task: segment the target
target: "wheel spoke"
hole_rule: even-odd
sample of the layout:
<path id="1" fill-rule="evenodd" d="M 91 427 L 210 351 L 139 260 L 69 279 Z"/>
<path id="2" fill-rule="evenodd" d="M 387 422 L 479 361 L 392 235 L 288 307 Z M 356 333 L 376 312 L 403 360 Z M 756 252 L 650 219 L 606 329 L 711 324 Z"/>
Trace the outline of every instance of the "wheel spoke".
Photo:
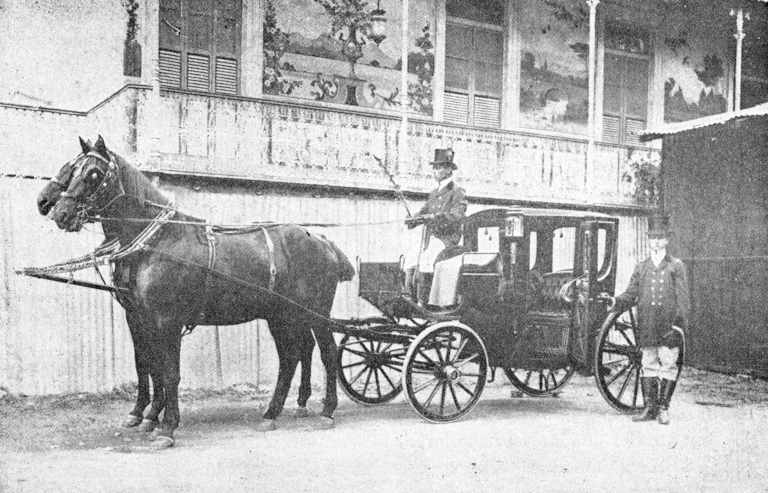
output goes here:
<path id="1" fill-rule="evenodd" d="M 342 369 L 345 369 L 361 365 L 364 365 L 368 363 L 364 361 L 359 361 L 361 362 L 352 363 L 345 365 L 342 366 Z"/>
<path id="2" fill-rule="evenodd" d="M 445 415 L 445 409 L 446 391 L 447 383 L 446 381 L 442 381 L 440 408 L 440 415 Z"/>
<path id="3" fill-rule="evenodd" d="M 475 397 L 475 393 L 473 392 L 460 382 L 457 382 L 457 386 L 463 390 L 470 396 L 473 398 Z"/>
<path id="4" fill-rule="evenodd" d="M 344 351 L 358 356 L 359 356 L 363 358 L 368 359 L 370 353 L 366 351 L 364 352 L 353 350 L 345 346 Z"/>
<path id="5" fill-rule="evenodd" d="M 626 365 L 628 366 L 625 366 L 618 372 L 608 381 L 606 383 L 607 387 L 613 383 L 631 368 L 631 365 Z"/>
<path id="6" fill-rule="evenodd" d="M 392 381 L 386 372 L 382 369 L 381 372 L 382 374 L 389 384 L 393 389 L 397 388 L 397 387 Z"/>
<path id="7" fill-rule="evenodd" d="M 371 375 L 373 372 L 373 370 L 370 370 L 368 374 L 366 379 L 364 387 L 362 393 L 364 396 L 367 392 L 367 390 L 371 379 Z"/>
<path id="8" fill-rule="evenodd" d="M 381 386 L 378 373 L 380 369 L 376 368 L 374 370 L 374 375 L 376 388 L 378 395 L 379 398 L 383 397 L 382 396 L 381 390 Z"/>
<path id="9" fill-rule="evenodd" d="M 418 386 L 413 389 L 413 392 L 416 393 L 420 392 L 422 390 L 427 387 L 431 384 L 436 381 L 438 381 L 438 377 L 433 377 L 432 379 L 422 383 Z"/>
<path id="10" fill-rule="evenodd" d="M 356 382 L 368 367 L 369 366 L 367 366 L 360 370 L 360 371 L 353 379 L 349 381 L 349 383 L 350 385 Z"/>
<path id="11" fill-rule="evenodd" d="M 450 384 L 449 387 L 451 394 L 453 400 L 456 407 L 457 411 L 461 412 L 461 407 L 458 401 L 458 400 L 453 384 Z"/>
<path id="12" fill-rule="evenodd" d="M 479 355 L 477 352 L 469 357 L 455 363 L 454 366 L 458 368 L 459 368 L 472 361 L 478 357 Z"/>
<path id="13" fill-rule="evenodd" d="M 438 389 L 439 389 L 439 385 L 435 385 L 435 386 L 428 398 L 423 407 L 426 408 L 429 406 L 432 400 L 436 394 Z M 414 393 L 416 392 L 415 390 Z"/>
<path id="14" fill-rule="evenodd" d="M 438 366 L 438 363 L 428 356 L 420 349 L 422 348 L 418 348 L 418 353 L 427 361 L 422 363 L 427 363 L 427 362 L 434 366 Z M 439 356 L 439 352 L 438 350 L 438 354 Z"/>
<path id="15" fill-rule="evenodd" d="M 465 338 L 462 342 L 455 355 L 455 358 L 458 358 L 460 354 L 462 354 L 463 351 L 469 341 L 470 340 Z M 449 357 L 448 361 L 451 362 Z M 454 365 L 457 366 L 459 365 Z"/>
<path id="16" fill-rule="evenodd" d="M 451 349 L 453 341 L 453 331 L 449 331 L 448 336 L 448 340 L 446 346 L 446 356 L 444 361 L 442 362 L 450 362 L 451 360 Z"/>
<path id="17" fill-rule="evenodd" d="M 607 353 L 614 354 L 630 356 L 634 351 L 630 346 L 621 345 L 609 342 L 606 342 L 603 348 L 603 353 Z"/>

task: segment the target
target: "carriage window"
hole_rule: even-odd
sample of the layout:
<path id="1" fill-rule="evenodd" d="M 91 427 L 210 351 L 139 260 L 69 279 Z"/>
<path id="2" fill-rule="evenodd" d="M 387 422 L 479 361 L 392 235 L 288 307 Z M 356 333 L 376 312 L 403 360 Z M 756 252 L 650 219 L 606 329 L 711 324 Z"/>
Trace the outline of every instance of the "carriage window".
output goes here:
<path id="1" fill-rule="evenodd" d="M 536 231 L 531 231 L 529 239 L 529 270 L 534 268 L 537 260 L 538 242 L 538 235 Z"/>
<path id="2" fill-rule="evenodd" d="M 566 227 L 554 230 L 553 235 L 553 250 L 552 255 L 553 263 L 552 268 L 553 272 L 564 270 L 573 270 L 574 266 L 575 245 L 576 231 L 576 227 Z"/>
<path id="3" fill-rule="evenodd" d="M 606 230 L 602 228 L 598 229 L 597 262 L 597 271 L 601 273 L 604 269 L 606 260 Z"/>
<path id="4" fill-rule="evenodd" d="M 478 229 L 478 252 L 495 253 L 499 253 L 499 227 L 482 227 Z"/>

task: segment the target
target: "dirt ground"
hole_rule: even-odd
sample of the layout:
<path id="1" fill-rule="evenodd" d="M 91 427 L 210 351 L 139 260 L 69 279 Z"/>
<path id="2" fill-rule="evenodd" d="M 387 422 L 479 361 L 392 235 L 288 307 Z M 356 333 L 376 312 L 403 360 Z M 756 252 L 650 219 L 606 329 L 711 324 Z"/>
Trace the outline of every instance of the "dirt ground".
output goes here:
<path id="1" fill-rule="evenodd" d="M 487 386 L 479 405 L 468 417 L 458 423 L 435 425 L 423 422 L 402 397 L 379 407 L 363 407 L 341 396 L 335 430 L 320 430 L 318 416 L 323 389 L 314 389 L 309 418 L 293 418 L 290 405 L 278 421 L 278 430 L 262 434 L 255 430 L 270 396 L 244 384 L 221 392 L 183 391 L 181 398 L 182 423 L 176 434 L 177 446 L 165 451 L 152 450 L 147 434 L 117 426 L 132 404 L 133 388 L 120 389 L 108 394 L 85 394 L 40 398 L 5 395 L 0 401 L 0 492 L 169 491 L 335 491 L 545 491 L 678 491 L 735 492 L 768 491 L 765 459 L 768 455 L 768 382 L 686 369 L 671 409 L 672 424 L 634 423 L 604 402 L 592 379 L 576 375 L 557 398 L 511 397 L 513 388 L 502 377 Z M 288 400 L 295 402 L 295 391 Z"/>

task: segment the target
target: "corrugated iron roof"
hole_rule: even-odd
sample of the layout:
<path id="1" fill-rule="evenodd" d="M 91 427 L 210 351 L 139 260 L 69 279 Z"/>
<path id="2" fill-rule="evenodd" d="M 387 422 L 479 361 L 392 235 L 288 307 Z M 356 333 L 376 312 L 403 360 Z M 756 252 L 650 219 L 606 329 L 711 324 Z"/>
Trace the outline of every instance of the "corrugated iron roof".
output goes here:
<path id="1" fill-rule="evenodd" d="M 665 136 L 695 129 L 715 125 L 720 125 L 736 119 L 768 115 L 768 103 L 764 103 L 753 107 L 738 111 L 719 114 L 705 117 L 683 122 L 666 124 L 651 128 L 638 132 L 638 134 L 643 141 L 651 140 Z"/>

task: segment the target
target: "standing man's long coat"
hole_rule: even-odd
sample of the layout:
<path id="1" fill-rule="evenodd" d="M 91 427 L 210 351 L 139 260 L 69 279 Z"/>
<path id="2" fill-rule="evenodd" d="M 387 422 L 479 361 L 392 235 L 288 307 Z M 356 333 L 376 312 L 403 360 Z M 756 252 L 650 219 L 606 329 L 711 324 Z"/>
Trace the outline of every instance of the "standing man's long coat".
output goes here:
<path id="1" fill-rule="evenodd" d="M 673 324 L 685 330 L 690 308 L 689 288 L 685 264 L 679 259 L 666 255 L 657 268 L 649 257 L 638 263 L 632 275 L 627 290 L 616 298 L 617 311 L 621 312 L 637 304 L 638 343 L 640 347 L 677 345 L 669 342 L 677 338 L 671 332 Z"/>
<path id="2" fill-rule="evenodd" d="M 452 180 L 441 190 L 436 189 L 431 192 L 425 205 L 416 213 L 416 217 L 429 214 L 434 215 L 434 218 L 426 222 L 426 234 L 427 242 L 430 237 L 434 236 L 442 240 L 446 247 L 457 245 L 462 238 L 462 226 L 468 205 L 464 189 L 456 186 Z"/>

